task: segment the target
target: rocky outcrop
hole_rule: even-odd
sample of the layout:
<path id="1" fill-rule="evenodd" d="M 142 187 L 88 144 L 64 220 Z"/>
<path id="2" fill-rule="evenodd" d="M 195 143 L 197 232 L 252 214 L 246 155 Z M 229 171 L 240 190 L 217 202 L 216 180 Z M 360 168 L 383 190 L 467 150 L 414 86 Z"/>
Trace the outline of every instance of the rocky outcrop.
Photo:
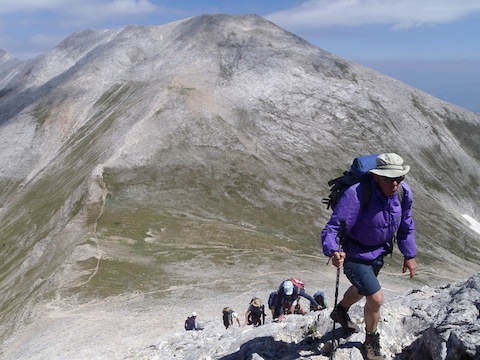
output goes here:
<path id="1" fill-rule="evenodd" d="M 435 288 L 425 287 L 420 290 L 410 291 L 398 298 L 385 304 L 380 328 L 382 350 L 387 359 L 406 360 L 480 360 L 480 272 L 465 281 Z M 313 312 L 306 315 L 289 315 L 284 322 L 278 323 L 269 322 L 261 327 L 235 327 L 225 330 L 218 319 L 207 319 L 205 329 L 201 331 L 185 331 L 179 332 L 160 342 L 131 353 L 127 359 L 182 359 L 186 360 L 203 359 L 233 360 L 242 359 L 324 359 L 328 357 L 322 352 L 325 343 L 331 341 L 332 331 L 332 323 L 328 316 L 331 308 L 318 312 Z M 336 329 L 339 345 L 334 355 L 337 360 L 362 359 L 360 346 L 364 339 L 364 333 L 348 335 L 340 329 Z M 362 322 L 362 307 L 356 304 L 351 310 L 353 319 Z"/>
<path id="2" fill-rule="evenodd" d="M 405 297 L 404 302 L 412 311 L 411 316 L 404 318 L 403 323 L 404 327 L 414 333 L 417 338 L 409 347 L 405 349 L 399 359 L 417 360 L 430 359 L 434 360 L 438 359 L 455 360 L 480 359 L 480 273 L 477 273 L 465 282 L 450 284 L 446 286 L 437 288 L 425 288 L 420 291 L 415 291 Z"/>

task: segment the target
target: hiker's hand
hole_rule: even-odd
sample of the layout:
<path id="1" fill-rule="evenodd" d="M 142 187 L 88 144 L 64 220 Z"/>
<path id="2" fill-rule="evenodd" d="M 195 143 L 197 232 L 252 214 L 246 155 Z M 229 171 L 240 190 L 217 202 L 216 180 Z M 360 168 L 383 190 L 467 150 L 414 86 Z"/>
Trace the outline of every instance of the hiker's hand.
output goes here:
<path id="1" fill-rule="evenodd" d="M 413 277 L 416 273 L 417 264 L 415 258 L 411 258 L 413 259 L 404 259 L 403 270 L 402 268 L 402 273 L 405 273 L 407 269 L 409 270 L 410 274 L 410 278 L 414 278 Z"/>
<path id="2" fill-rule="evenodd" d="M 332 262 L 335 267 L 340 268 L 342 267 L 346 256 L 346 253 L 344 252 L 334 252 L 332 259 Z"/>

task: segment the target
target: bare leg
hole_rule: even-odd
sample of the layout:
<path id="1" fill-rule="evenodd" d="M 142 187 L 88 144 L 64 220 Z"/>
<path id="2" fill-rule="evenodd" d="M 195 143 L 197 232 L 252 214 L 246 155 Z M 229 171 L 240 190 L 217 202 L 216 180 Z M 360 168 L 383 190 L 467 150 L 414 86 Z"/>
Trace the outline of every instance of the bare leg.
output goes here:
<path id="1" fill-rule="evenodd" d="M 354 304 L 363 298 L 363 295 L 358 294 L 358 291 L 356 287 L 352 286 L 350 286 L 345 293 L 343 298 L 340 303 L 345 309 L 348 309 Z"/>
<path id="2" fill-rule="evenodd" d="M 293 302 L 292 304 L 289 308 L 288 306 L 287 313 L 288 314 L 294 314 L 295 308 L 295 306 Z"/>
<path id="3" fill-rule="evenodd" d="M 379 291 L 372 295 L 366 297 L 366 303 L 364 309 L 364 316 L 365 320 L 366 330 L 370 332 L 376 332 L 377 328 L 380 318 L 380 309 L 383 303 L 383 291 L 379 289 Z"/>

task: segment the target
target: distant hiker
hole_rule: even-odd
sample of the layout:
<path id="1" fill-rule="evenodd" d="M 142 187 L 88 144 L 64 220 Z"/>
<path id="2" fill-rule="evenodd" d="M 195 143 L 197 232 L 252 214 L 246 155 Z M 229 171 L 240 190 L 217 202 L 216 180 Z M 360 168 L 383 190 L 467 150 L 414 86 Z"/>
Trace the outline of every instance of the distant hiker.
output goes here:
<path id="1" fill-rule="evenodd" d="M 245 321 L 243 326 L 248 325 L 260 326 L 265 323 L 265 307 L 262 303 L 261 299 L 254 297 L 256 298 L 252 298 L 245 314 Z"/>
<path id="2" fill-rule="evenodd" d="M 192 330 L 196 330 L 197 326 L 197 314 L 196 312 L 192 312 L 191 316 L 187 317 L 186 321 L 185 319 L 185 324 L 184 326 L 186 331 Z"/>
<path id="3" fill-rule="evenodd" d="M 295 302 L 299 297 L 303 297 L 310 301 L 314 305 L 316 309 L 320 309 L 320 305 L 316 302 L 314 298 L 306 293 L 304 289 L 299 286 L 293 284 L 292 279 L 284 281 L 280 284 L 274 304 L 274 311 L 273 315 L 274 321 L 279 321 L 283 320 L 286 314 L 295 314 Z"/>
<path id="4" fill-rule="evenodd" d="M 278 294 L 279 293 L 275 290 L 276 291 L 271 292 L 269 296 L 268 302 L 268 306 L 271 311 L 272 317 L 274 317 L 275 307 L 276 298 Z"/>
<path id="5" fill-rule="evenodd" d="M 226 329 L 233 325 L 233 321 L 236 320 L 237 324 L 238 322 L 239 328 L 241 326 L 240 321 L 238 318 L 238 314 L 231 308 L 229 307 L 225 307 L 222 312 L 223 316 L 223 322 Z"/>
<path id="6" fill-rule="evenodd" d="M 358 326 L 352 322 L 348 314 L 349 308 L 366 296 L 364 312 L 366 331 L 366 338 L 361 350 L 367 360 L 379 360 L 384 359 L 381 352 L 379 335 L 377 331 L 383 299 L 383 293 L 377 277 L 384 263 L 383 257 L 392 251 L 394 239 L 396 235 L 399 248 L 404 257 L 402 272 L 409 271 L 411 279 L 416 273 L 416 246 L 412 208 L 413 198 L 411 188 L 403 181 L 411 166 L 403 165 L 403 159 L 394 152 L 377 155 L 375 167 L 369 171 L 369 178 L 349 187 L 341 197 L 321 235 L 324 254 L 332 259 L 333 265 L 339 269 L 343 266 L 344 272 L 352 285 L 345 293 L 342 299 L 330 315 L 333 320 L 349 331 L 359 331 Z M 363 206 L 361 200 L 365 191 L 370 191 L 371 195 L 367 204 Z M 339 235 L 341 223 L 345 223 L 345 236 Z M 399 197 L 400 182 L 403 195 Z"/>
<path id="7" fill-rule="evenodd" d="M 326 309 L 328 306 L 325 294 L 321 291 L 319 290 L 312 296 L 321 307 L 320 311 L 321 310 Z M 313 304 L 310 305 L 310 310 L 313 311 L 318 309 L 315 309 Z"/>

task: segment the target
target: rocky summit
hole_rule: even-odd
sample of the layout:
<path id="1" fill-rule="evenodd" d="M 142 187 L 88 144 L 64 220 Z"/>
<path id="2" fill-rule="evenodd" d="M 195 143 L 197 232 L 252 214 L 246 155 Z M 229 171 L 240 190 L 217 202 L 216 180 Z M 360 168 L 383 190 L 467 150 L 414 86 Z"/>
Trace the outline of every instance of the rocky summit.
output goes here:
<path id="1" fill-rule="evenodd" d="M 282 280 L 296 275 L 306 282 L 308 291 L 324 290 L 332 299 L 336 272 L 321 252 L 318 235 L 331 213 L 321 201 L 329 192 L 327 181 L 341 175 L 357 155 L 394 151 L 412 167 L 405 181 L 413 188 L 419 268 L 417 276 L 411 280 L 401 273 L 402 257 L 396 249 L 380 274 L 386 300 L 381 344 L 390 356 L 415 356 L 432 348 L 432 359 L 452 357 L 454 353 L 474 357 L 468 334 L 478 334 L 478 329 L 457 333 L 449 321 L 470 290 L 456 284 L 478 282 L 473 275 L 480 271 L 480 236 L 471 226 L 480 216 L 479 115 L 442 101 L 379 73 L 326 52 L 258 16 L 217 14 L 194 17 L 161 26 L 133 26 L 112 30 L 85 30 L 74 33 L 49 52 L 23 62 L 0 50 L 0 303 L 0 357 L 7 359 L 73 359 L 178 358 L 192 352 L 198 356 L 270 356 L 258 349 L 265 344 L 274 358 L 281 347 L 294 350 L 298 358 L 318 355 L 318 345 L 328 337 L 330 325 L 323 313 L 289 318 L 283 323 L 224 331 L 217 323 L 223 306 L 232 306 L 242 315 L 253 295 L 266 299 Z M 204 332 L 183 332 L 183 321 L 194 310 L 206 320 Z M 349 339 L 338 349 L 358 357 L 356 340 Z M 453 308 L 436 312 L 420 304 L 435 300 Z M 449 293 L 458 303 L 449 303 L 447 293 L 455 287 L 460 293 Z M 474 306 L 462 321 L 475 319 Z M 349 283 L 342 275 L 339 287 L 344 290 Z M 317 339 L 310 335 L 314 322 L 318 330 Z M 412 306 L 399 305 L 410 300 Z"/>

